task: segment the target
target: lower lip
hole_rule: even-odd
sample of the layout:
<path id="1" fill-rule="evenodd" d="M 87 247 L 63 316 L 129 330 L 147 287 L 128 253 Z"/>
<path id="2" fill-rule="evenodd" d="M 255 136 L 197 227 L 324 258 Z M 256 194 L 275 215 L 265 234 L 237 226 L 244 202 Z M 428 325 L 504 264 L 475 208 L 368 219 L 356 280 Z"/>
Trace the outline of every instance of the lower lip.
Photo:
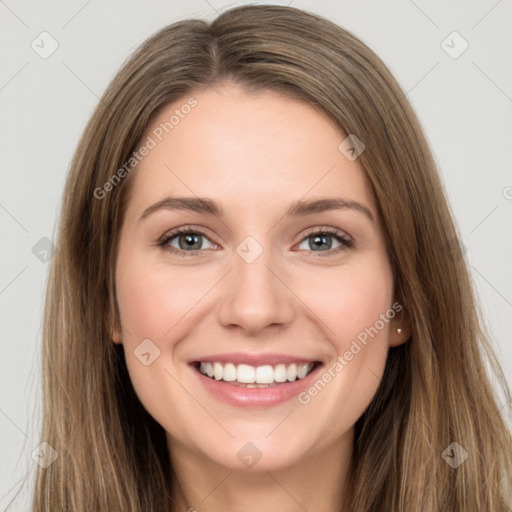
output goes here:
<path id="1" fill-rule="evenodd" d="M 202 374 L 196 366 L 191 366 L 193 371 L 198 377 L 203 386 L 213 395 L 223 401 L 238 407 L 266 408 L 280 404 L 298 396 L 304 389 L 310 386 L 322 365 L 318 364 L 306 377 L 292 382 L 282 383 L 266 388 L 249 388 L 232 385 L 228 382 L 215 380 Z"/>

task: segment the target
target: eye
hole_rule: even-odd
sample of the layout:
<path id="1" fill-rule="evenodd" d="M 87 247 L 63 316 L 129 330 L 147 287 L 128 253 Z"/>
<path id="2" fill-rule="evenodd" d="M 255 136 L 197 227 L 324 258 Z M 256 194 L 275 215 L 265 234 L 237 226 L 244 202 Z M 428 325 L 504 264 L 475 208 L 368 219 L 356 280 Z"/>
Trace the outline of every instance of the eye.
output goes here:
<path id="1" fill-rule="evenodd" d="M 179 228 L 165 235 L 163 239 L 157 244 L 166 250 L 175 253 L 177 253 L 183 256 L 188 256 L 187 252 L 193 253 L 202 249 L 219 247 L 210 241 L 206 234 L 197 229 L 193 230 L 189 228 Z M 205 247 L 203 239 L 207 240 L 211 247 Z"/>
<path id="2" fill-rule="evenodd" d="M 353 240 L 349 237 L 339 230 L 332 228 L 323 228 L 320 230 L 309 233 L 299 245 L 299 249 L 311 250 L 316 253 L 322 252 L 329 253 L 325 255 L 330 255 L 333 253 L 337 253 L 353 246 Z M 324 254 L 315 254 L 315 256 L 324 256 Z M 300 247 L 304 245 L 305 243 L 306 247 Z M 314 249 L 319 249 L 318 251 Z"/>
<path id="3" fill-rule="evenodd" d="M 165 250 L 183 256 L 196 256 L 204 249 L 217 249 L 219 246 L 211 241 L 206 234 L 199 229 L 187 227 L 181 227 L 165 235 L 157 244 Z M 313 256 L 327 256 L 337 253 L 353 246 L 353 239 L 338 229 L 325 227 L 327 228 L 316 228 L 316 231 L 310 231 L 298 246 L 300 250 L 304 250 L 316 253 L 326 253 L 324 254 L 316 254 Z M 203 239 L 207 241 L 207 244 L 203 243 Z M 300 247 L 304 245 L 305 243 L 307 247 Z"/>

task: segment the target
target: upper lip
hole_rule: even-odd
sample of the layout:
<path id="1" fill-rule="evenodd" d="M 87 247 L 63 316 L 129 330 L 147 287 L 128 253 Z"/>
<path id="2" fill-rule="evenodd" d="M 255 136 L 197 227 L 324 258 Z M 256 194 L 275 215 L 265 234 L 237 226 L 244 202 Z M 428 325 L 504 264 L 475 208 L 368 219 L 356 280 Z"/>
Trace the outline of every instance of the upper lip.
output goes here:
<path id="1" fill-rule="evenodd" d="M 269 353 L 254 354 L 246 353 L 225 353 L 206 356 L 202 356 L 188 360 L 189 365 L 200 362 L 216 362 L 223 363 L 244 364 L 257 367 L 257 366 L 270 365 L 274 366 L 281 363 L 286 364 L 290 364 L 294 363 L 298 364 L 302 364 L 319 362 L 318 359 L 293 356 L 285 354 Z"/>

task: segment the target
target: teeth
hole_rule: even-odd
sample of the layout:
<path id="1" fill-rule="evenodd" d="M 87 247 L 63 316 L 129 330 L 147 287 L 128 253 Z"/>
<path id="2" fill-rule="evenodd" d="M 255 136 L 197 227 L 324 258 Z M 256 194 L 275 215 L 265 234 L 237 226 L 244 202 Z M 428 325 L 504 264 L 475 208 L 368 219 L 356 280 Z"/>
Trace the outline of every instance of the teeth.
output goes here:
<path id="1" fill-rule="evenodd" d="M 274 369 L 274 378 L 275 382 L 281 383 L 287 381 L 287 372 L 286 365 L 282 364 L 278 364 Z"/>
<path id="2" fill-rule="evenodd" d="M 243 364 L 239 364 L 237 368 L 237 381 L 241 383 L 252 383 L 256 382 L 255 377 L 255 368 L 251 366 Z"/>
<path id="3" fill-rule="evenodd" d="M 215 380 L 221 380 L 223 376 L 223 367 L 220 363 L 216 362 L 213 365 L 214 376 Z"/>
<path id="4" fill-rule="evenodd" d="M 296 364 L 292 364 L 288 366 L 287 371 L 287 380 L 291 382 L 292 381 L 296 380 L 297 374 L 297 366 Z"/>
<path id="5" fill-rule="evenodd" d="M 235 381 L 237 378 L 237 369 L 235 365 L 231 363 L 227 363 L 224 367 L 223 372 L 223 380 L 228 382 Z"/>
<path id="6" fill-rule="evenodd" d="M 268 384 L 274 382 L 274 371 L 273 367 L 269 365 L 261 366 L 256 368 L 255 382 L 262 384 Z"/>
<path id="7" fill-rule="evenodd" d="M 224 364 L 219 362 L 210 363 L 200 362 L 200 372 L 205 375 L 216 380 L 220 380 L 237 383 L 246 384 L 246 387 L 267 387 L 276 383 L 291 382 L 304 377 L 313 369 L 314 363 L 298 364 L 293 363 L 288 365 L 282 364 L 278 364 L 274 366 L 266 365 L 255 367 L 244 364 L 235 365 L 231 363 Z"/>
<path id="8" fill-rule="evenodd" d="M 302 365 L 298 368 L 297 373 L 297 377 L 300 379 L 304 378 L 307 374 L 307 366 L 303 365 Z"/>

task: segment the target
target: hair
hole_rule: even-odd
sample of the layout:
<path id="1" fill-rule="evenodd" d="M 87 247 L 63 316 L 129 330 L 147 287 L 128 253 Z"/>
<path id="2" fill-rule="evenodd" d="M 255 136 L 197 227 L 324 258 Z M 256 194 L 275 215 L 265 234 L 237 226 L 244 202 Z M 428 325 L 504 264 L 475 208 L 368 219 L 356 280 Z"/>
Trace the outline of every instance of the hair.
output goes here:
<path id="1" fill-rule="evenodd" d="M 83 133 L 72 162 L 63 197 L 56 252 L 52 261 L 46 294 L 43 339 L 43 411 L 41 442 L 49 443 L 59 456 L 48 468 L 37 468 L 33 502 L 33 511 L 169 511 L 175 504 L 171 484 L 175 479 L 163 428 L 150 416 L 136 396 L 128 374 L 122 346 L 110 341 L 113 326 L 119 325 L 114 276 L 119 238 L 134 172 L 124 177 L 99 200 L 95 194 L 130 158 L 160 108 L 212 85 L 235 84 L 250 92 L 270 90 L 304 102 L 321 110 L 339 127 L 340 135 L 355 134 L 367 147 L 359 159 L 376 200 L 397 293 L 410 318 L 412 331 L 408 342 L 389 349 L 384 376 L 370 405 L 356 423 L 348 510 L 353 512 L 468 511 L 504 512 L 511 510 L 512 469 L 511 436 L 494 387 L 499 384 L 507 401 L 512 396 L 475 302 L 476 293 L 432 154 L 413 109 L 394 77 L 376 54 L 352 33 L 317 15 L 294 8 L 266 5 L 248 5 L 225 11 L 210 23 L 194 18 L 173 23 L 146 40 L 124 64 L 103 95 Z M 456 469 L 443 460 L 443 451 L 456 441 L 469 455 Z M 497 383 L 490 382 L 490 370 Z"/>

